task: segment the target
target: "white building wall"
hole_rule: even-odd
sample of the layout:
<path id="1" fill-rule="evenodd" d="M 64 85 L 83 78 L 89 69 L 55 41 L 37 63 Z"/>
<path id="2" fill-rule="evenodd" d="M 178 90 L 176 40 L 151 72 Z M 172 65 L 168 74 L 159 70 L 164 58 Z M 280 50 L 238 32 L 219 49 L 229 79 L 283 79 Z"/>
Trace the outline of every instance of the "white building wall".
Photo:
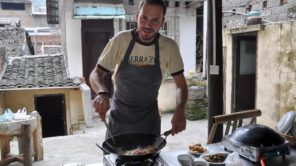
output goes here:
<path id="1" fill-rule="evenodd" d="M 65 14 L 66 20 L 65 18 L 66 23 L 65 28 L 66 45 L 68 62 L 68 68 L 70 76 L 70 77 L 74 77 L 76 76 L 80 77 L 83 76 L 82 69 L 82 56 L 81 27 L 81 20 L 79 19 L 73 19 L 72 4 L 69 0 L 65 9 Z"/>
<path id="2" fill-rule="evenodd" d="M 223 34 L 223 46 L 225 50 L 226 48 L 226 53 L 224 61 L 224 78 L 225 82 L 224 89 L 225 96 L 224 101 L 224 110 L 226 114 L 227 114 L 231 113 L 232 107 L 232 83 L 233 79 L 232 75 L 233 63 L 233 54 L 231 50 L 233 50 L 232 35 L 229 35 L 228 33 L 224 31 Z"/>
<path id="3" fill-rule="evenodd" d="M 178 9 L 173 12 L 169 10 L 168 13 L 168 22 L 170 30 L 168 35 L 175 39 L 179 45 L 184 64 L 185 76 L 189 76 L 189 71 L 191 70 L 195 71 L 196 55 L 196 22 L 195 11 L 182 8 L 183 9 Z M 80 77 L 83 75 L 82 60 L 81 23 L 81 19 L 73 19 L 73 5 L 72 7 L 73 0 L 66 2 L 64 9 L 65 13 L 65 30 L 63 35 L 65 35 L 66 42 L 65 44 L 67 57 L 68 67 L 70 77 L 74 77 L 76 76 Z M 119 29 L 119 20 L 114 20 L 114 34 L 118 33 Z M 125 29 L 125 20 L 122 20 L 122 28 Z"/>
<path id="4" fill-rule="evenodd" d="M 189 76 L 189 71 L 191 70 L 195 71 L 196 61 L 196 36 L 196 18 L 193 16 L 180 16 L 179 22 L 180 36 L 180 51 L 183 59 L 184 65 L 184 72 L 185 76 Z"/>

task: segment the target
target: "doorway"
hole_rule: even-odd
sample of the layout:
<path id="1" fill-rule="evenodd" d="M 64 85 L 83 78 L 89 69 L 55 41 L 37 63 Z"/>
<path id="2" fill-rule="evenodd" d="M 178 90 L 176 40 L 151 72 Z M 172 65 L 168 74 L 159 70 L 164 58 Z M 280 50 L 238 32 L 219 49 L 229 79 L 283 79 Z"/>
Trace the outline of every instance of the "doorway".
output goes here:
<path id="1" fill-rule="evenodd" d="M 234 48 L 233 65 L 233 87 L 232 108 L 232 112 L 238 112 L 243 110 L 254 109 L 255 107 L 256 82 L 256 77 L 257 43 L 257 39 L 256 34 L 246 34 L 242 35 L 234 36 L 233 44 Z"/>
<path id="2" fill-rule="evenodd" d="M 91 72 L 94 68 L 97 63 L 98 59 L 104 48 L 107 44 L 110 38 L 112 38 L 114 34 L 113 21 L 114 20 L 110 20 L 106 19 L 107 20 L 82 20 L 82 42 L 83 70 L 83 76 L 85 79 L 88 86 L 90 87 L 89 80 L 89 76 Z M 95 95 L 93 91 L 92 90 L 92 99 Z"/>
<path id="3" fill-rule="evenodd" d="M 35 107 L 37 111 L 38 111 L 42 119 L 42 132 L 43 138 L 47 137 L 62 136 L 67 135 L 66 130 L 67 126 L 66 125 L 66 119 L 65 102 L 65 98 L 63 94 L 56 94 L 58 95 L 53 95 L 35 96 Z"/>

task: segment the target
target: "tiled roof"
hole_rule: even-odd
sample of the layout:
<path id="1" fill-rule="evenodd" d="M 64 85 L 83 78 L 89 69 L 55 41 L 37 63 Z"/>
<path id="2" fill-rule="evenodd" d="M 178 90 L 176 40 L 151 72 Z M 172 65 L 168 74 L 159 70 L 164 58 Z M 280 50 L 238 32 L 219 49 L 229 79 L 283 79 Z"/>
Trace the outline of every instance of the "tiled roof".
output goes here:
<path id="1" fill-rule="evenodd" d="M 31 56 L 13 57 L 9 57 L 8 63 L 2 78 L 0 81 L 0 89 L 21 89 L 28 88 L 65 87 L 78 87 L 80 83 L 77 79 L 73 79 L 69 78 L 65 65 L 64 56 L 61 54 L 57 55 L 47 55 Z"/>

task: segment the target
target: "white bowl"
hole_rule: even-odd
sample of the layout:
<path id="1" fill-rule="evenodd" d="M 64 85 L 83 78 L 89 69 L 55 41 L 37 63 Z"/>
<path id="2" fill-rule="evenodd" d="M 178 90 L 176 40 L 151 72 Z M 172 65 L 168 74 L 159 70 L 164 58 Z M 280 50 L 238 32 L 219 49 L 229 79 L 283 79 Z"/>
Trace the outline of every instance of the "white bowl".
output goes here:
<path id="1" fill-rule="evenodd" d="M 194 160 L 193 166 L 207 166 L 210 165 L 206 162 L 202 160 Z"/>
<path id="2" fill-rule="evenodd" d="M 194 161 L 192 156 L 189 154 L 180 154 L 179 156 L 178 154 L 178 158 L 177 156 L 179 163 L 183 166 L 192 166 Z"/>
<path id="3" fill-rule="evenodd" d="M 215 152 L 217 153 L 212 153 L 202 154 L 200 157 L 200 159 L 206 162 L 207 163 L 209 164 L 207 165 L 218 165 L 216 166 L 220 165 L 222 166 L 222 165 L 224 166 L 225 164 L 226 158 L 227 158 L 229 153 L 223 152 Z M 222 162 L 216 162 L 208 161 L 206 158 L 209 156 L 218 155 L 216 154 L 221 154 L 226 157 L 225 158 Z"/>
<path id="4" fill-rule="evenodd" d="M 194 152 L 190 150 L 189 149 L 189 153 L 193 155 L 195 157 L 199 157 L 201 155 L 209 152 L 208 148 L 204 147 L 203 146 L 204 152 L 200 153 L 198 152 Z"/>

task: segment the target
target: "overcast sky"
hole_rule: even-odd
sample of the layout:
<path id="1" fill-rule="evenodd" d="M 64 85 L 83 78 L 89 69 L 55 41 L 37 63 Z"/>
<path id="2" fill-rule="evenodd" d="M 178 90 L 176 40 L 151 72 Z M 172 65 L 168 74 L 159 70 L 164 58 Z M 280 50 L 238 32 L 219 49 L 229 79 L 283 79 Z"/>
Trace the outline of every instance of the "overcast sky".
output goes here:
<path id="1" fill-rule="evenodd" d="M 46 5 L 46 0 L 32 0 L 32 3 L 35 9 L 36 8 L 41 7 L 45 7 Z"/>

